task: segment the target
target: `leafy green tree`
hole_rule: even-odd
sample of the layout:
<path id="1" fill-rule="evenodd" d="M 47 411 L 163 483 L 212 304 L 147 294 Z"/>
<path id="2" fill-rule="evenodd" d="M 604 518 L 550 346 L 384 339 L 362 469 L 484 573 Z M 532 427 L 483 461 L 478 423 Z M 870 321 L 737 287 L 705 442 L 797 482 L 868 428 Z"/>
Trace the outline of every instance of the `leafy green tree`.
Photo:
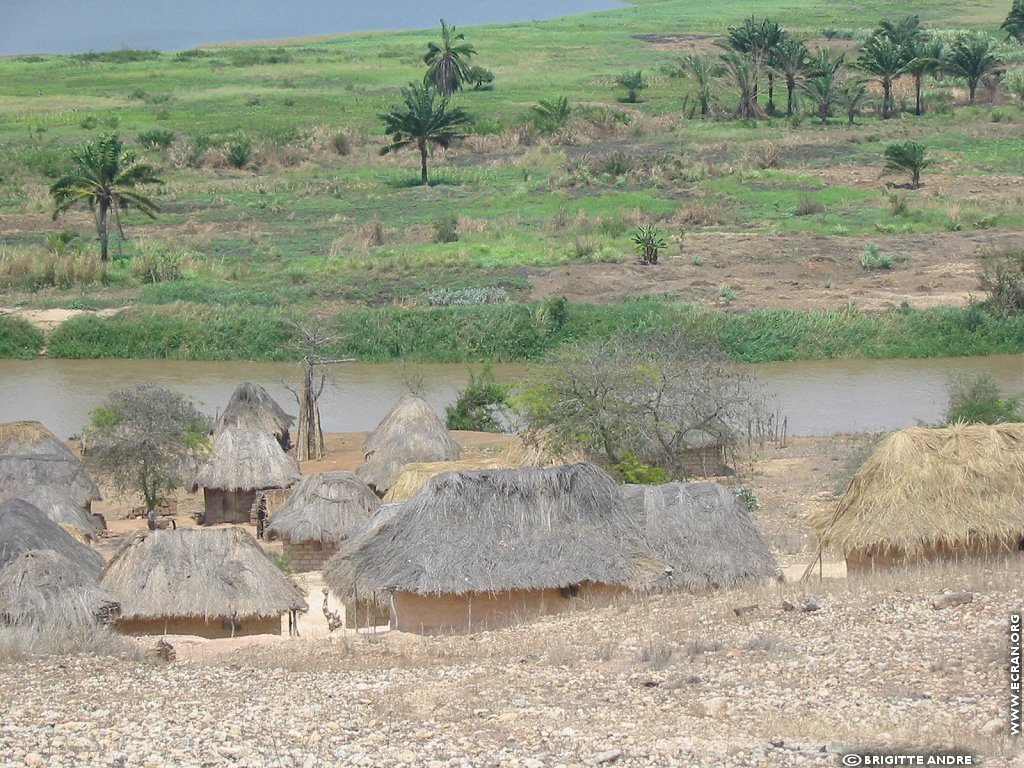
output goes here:
<path id="1" fill-rule="evenodd" d="M 770 58 L 771 66 L 781 74 L 784 79 L 787 92 L 787 99 L 786 116 L 792 116 L 794 108 L 794 97 L 797 85 L 806 76 L 810 63 L 809 51 L 803 41 L 787 38 L 780 43 L 773 51 Z"/>
<path id="2" fill-rule="evenodd" d="M 72 155 L 74 167 L 71 172 L 59 178 L 49 189 L 54 202 L 53 219 L 77 205 L 88 205 L 93 214 L 100 245 L 101 261 L 107 262 L 110 224 L 112 217 L 119 233 L 124 237 L 120 213 L 129 209 L 136 209 L 154 219 L 159 208 L 155 202 L 137 189 L 144 184 L 162 184 L 152 166 L 138 162 L 132 152 L 124 150 L 121 140 L 113 133 L 104 133 L 97 139 L 73 150 Z"/>
<path id="3" fill-rule="evenodd" d="M 1024 44 L 1024 0 L 1013 0 L 1012 6 L 1007 16 L 999 28 L 1007 33 L 1007 40 L 1014 39 L 1019 43 Z"/>
<path id="4" fill-rule="evenodd" d="M 476 52 L 472 46 L 464 42 L 465 36 L 461 33 L 455 34 L 455 26 L 448 26 L 444 19 L 440 19 L 442 40 L 440 44 L 432 42 L 428 44 L 428 50 L 423 59 L 428 68 L 424 81 L 425 86 L 432 85 L 443 98 L 448 98 L 457 90 L 461 90 L 464 82 L 472 82 L 469 60 Z"/>
<path id="5" fill-rule="evenodd" d="M 155 510 L 170 492 L 190 482 L 198 463 L 209 452 L 208 421 L 183 395 L 158 386 L 137 385 L 110 393 L 102 405 L 90 414 L 91 424 L 83 431 L 84 459 L 89 469 L 109 482 L 119 494 L 140 493 L 144 499 L 151 527 L 155 526 Z"/>
<path id="6" fill-rule="evenodd" d="M 712 91 L 716 73 L 716 68 L 709 56 L 702 54 L 691 54 L 681 58 L 680 63 L 681 70 L 693 77 L 697 92 L 697 100 L 700 105 L 701 117 L 705 120 L 710 111 L 712 100 Z"/>
<path id="7" fill-rule="evenodd" d="M 390 112 L 378 115 L 385 122 L 385 133 L 391 137 L 391 143 L 380 150 L 380 154 L 384 155 L 409 146 L 416 146 L 421 158 L 421 181 L 424 186 L 428 184 L 428 154 L 433 146 L 447 148 L 453 140 L 464 137 L 470 121 L 468 113 L 462 108 L 449 106 L 448 99 L 439 96 L 434 88 L 413 83 L 402 89 L 403 104 L 392 108 Z"/>
<path id="8" fill-rule="evenodd" d="M 627 90 L 627 101 L 630 103 L 637 103 L 639 91 L 647 87 L 647 83 L 640 70 L 621 73 L 616 79 L 616 84 Z"/>
<path id="9" fill-rule="evenodd" d="M 503 432 L 507 419 L 510 390 L 508 386 L 497 383 L 492 368 L 488 365 L 477 375 L 470 371 L 469 381 L 458 397 L 454 404 L 446 407 L 446 425 L 449 430 L 467 430 L 489 432 Z"/>
<path id="10" fill-rule="evenodd" d="M 864 43 L 855 66 L 879 82 L 883 90 L 882 113 L 883 120 L 891 117 L 893 110 L 893 102 L 892 87 L 894 80 L 906 73 L 908 62 L 905 50 L 888 36 L 874 34 Z"/>
<path id="11" fill-rule="evenodd" d="M 963 78 L 967 81 L 969 92 L 969 101 L 971 105 L 975 104 L 976 88 L 981 79 L 989 74 L 999 73 L 1002 64 L 996 55 L 994 40 L 982 33 L 962 35 L 952 43 L 947 52 L 942 67 L 948 74 Z"/>
<path id="12" fill-rule="evenodd" d="M 951 377 L 948 386 L 948 402 L 945 418 L 946 424 L 969 423 L 995 424 L 1010 422 L 1019 422 L 1023 420 L 1022 405 L 1024 393 L 1008 398 L 1004 396 L 990 372 L 983 371 L 974 375 L 962 375 Z"/>
<path id="13" fill-rule="evenodd" d="M 490 90 L 493 88 L 494 74 L 490 70 L 478 65 L 472 65 L 469 67 L 467 81 L 473 84 L 473 90 Z"/>
<path id="14" fill-rule="evenodd" d="M 931 164 L 926 157 L 925 147 L 919 143 L 912 141 L 894 143 L 887 146 L 884 151 L 885 163 L 885 170 L 904 171 L 911 174 L 911 187 L 915 189 L 919 187 L 921 172 Z"/>

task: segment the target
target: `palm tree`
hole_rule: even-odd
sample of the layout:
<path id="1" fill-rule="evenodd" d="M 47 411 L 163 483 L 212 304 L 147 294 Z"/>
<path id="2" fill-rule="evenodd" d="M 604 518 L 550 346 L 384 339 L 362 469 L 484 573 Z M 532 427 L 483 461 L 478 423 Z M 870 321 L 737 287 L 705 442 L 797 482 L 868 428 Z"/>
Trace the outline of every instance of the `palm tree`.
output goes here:
<path id="1" fill-rule="evenodd" d="M 921 116 L 922 112 L 922 90 L 923 78 L 927 75 L 935 75 L 942 66 L 944 45 L 940 40 L 930 40 L 923 37 L 915 40 L 907 50 L 910 59 L 905 69 L 906 73 L 912 76 L 915 89 L 915 115 Z"/>
<path id="2" fill-rule="evenodd" d="M 427 164 L 428 154 L 432 145 L 447 148 L 452 140 L 466 136 L 462 129 L 466 128 L 470 120 L 468 113 L 462 108 L 449 106 L 447 98 L 439 97 L 435 88 L 411 83 L 408 88 L 402 88 L 403 105 L 394 107 L 388 113 L 378 115 L 385 122 L 385 133 L 391 137 L 392 143 L 380 149 L 381 156 L 415 144 L 421 157 L 421 181 L 424 186 L 429 183 Z"/>
<path id="3" fill-rule="evenodd" d="M 847 113 L 849 127 L 853 126 L 855 117 L 859 114 L 864 105 L 870 100 L 864 81 L 855 78 L 845 83 L 837 90 L 836 97 L 837 104 Z"/>
<path id="4" fill-rule="evenodd" d="M 1013 0 L 1012 6 L 1010 12 L 999 28 L 1007 33 L 1007 39 L 1015 39 L 1019 43 L 1024 44 L 1024 0 Z"/>
<path id="5" fill-rule="evenodd" d="M 642 74 L 642 70 L 624 72 L 617 76 L 616 80 L 616 84 L 627 90 L 627 101 L 630 103 L 636 103 L 638 99 L 638 94 L 640 90 L 646 88 L 647 84 Z"/>
<path id="6" fill-rule="evenodd" d="M 908 60 L 904 49 L 886 35 L 873 35 L 866 40 L 855 66 L 874 77 L 881 85 L 883 91 L 882 114 L 883 119 L 887 119 L 891 116 L 893 109 L 892 85 L 894 80 L 906 72 Z"/>
<path id="7" fill-rule="evenodd" d="M 961 36 L 953 42 L 943 62 L 943 69 L 949 74 L 964 78 L 967 82 L 969 90 L 969 101 L 972 106 L 975 102 L 976 89 L 980 80 L 986 75 L 998 72 L 1001 67 L 1001 63 L 996 56 L 992 39 L 982 33 Z"/>
<path id="8" fill-rule="evenodd" d="M 472 46 L 464 42 L 464 34 L 455 34 L 455 27 L 447 25 L 444 19 L 440 19 L 442 40 L 440 45 L 433 42 L 428 44 L 428 51 L 423 58 L 423 62 L 429 66 L 424 80 L 424 85 L 432 85 L 442 98 L 448 98 L 457 90 L 461 90 L 464 82 L 471 80 L 468 61 L 476 52 Z"/>
<path id="9" fill-rule="evenodd" d="M 752 97 L 756 112 L 760 111 L 757 106 L 758 94 L 758 85 L 762 65 L 773 49 L 780 44 L 787 34 L 776 22 L 766 19 L 759 21 L 752 16 L 744 20 L 742 26 L 728 28 L 727 33 L 728 47 L 734 51 L 746 55 L 749 60 L 752 85 Z M 769 72 L 769 110 L 773 109 L 772 99 L 773 77 Z"/>
<path id="10" fill-rule="evenodd" d="M 702 54 L 690 54 L 679 60 L 683 71 L 692 75 L 696 83 L 697 99 L 700 105 L 702 119 L 706 119 L 710 111 L 712 99 L 712 88 L 716 73 L 716 69 L 709 56 Z"/>
<path id="11" fill-rule="evenodd" d="M 728 73 L 740 91 L 740 101 L 736 111 L 737 116 L 744 119 L 762 117 L 763 113 L 757 102 L 756 71 L 752 58 L 735 51 L 730 51 L 721 56 Z"/>
<path id="12" fill-rule="evenodd" d="M 837 90 L 835 86 L 835 77 L 826 74 L 822 74 L 805 80 L 801 85 L 801 90 L 815 105 L 818 116 L 824 124 L 830 115 L 837 98 Z"/>
<path id="13" fill-rule="evenodd" d="M 914 141 L 890 144 L 884 149 L 884 156 L 886 161 L 885 170 L 905 171 L 911 174 L 911 187 L 916 190 L 920 185 L 920 173 L 931 163 L 926 159 L 924 146 Z"/>
<path id="14" fill-rule="evenodd" d="M 903 47 L 912 46 L 924 33 L 920 26 L 920 19 L 916 14 L 895 21 L 888 19 L 882 21 L 872 34 L 887 37 L 898 46 Z"/>
<path id="15" fill-rule="evenodd" d="M 79 204 L 87 204 L 93 213 L 97 233 L 100 241 L 101 261 L 107 262 L 111 213 L 122 239 L 124 236 L 120 212 L 134 208 L 154 219 L 159 209 L 156 203 L 135 189 L 142 184 L 162 184 L 152 166 L 137 161 L 133 153 L 125 150 L 119 137 L 113 133 L 104 133 L 97 139 L 73 150 L 72 156 L 75 167 L 70 173 L 59 178 L 50 188 L 50 194 L 54 201 L 53 219 Z"/>
<path id="16" fill-rule="evenodd" d="M 785 39 L 773 50 L 770 61 L 773 68 L 777 70 L 784 78 L 787 91 L 787 116 L 793 115 L 795 89 L 797 84 L 805 75 L 809 65 L 809 53 L 803 41 L 792 39 Z"/>

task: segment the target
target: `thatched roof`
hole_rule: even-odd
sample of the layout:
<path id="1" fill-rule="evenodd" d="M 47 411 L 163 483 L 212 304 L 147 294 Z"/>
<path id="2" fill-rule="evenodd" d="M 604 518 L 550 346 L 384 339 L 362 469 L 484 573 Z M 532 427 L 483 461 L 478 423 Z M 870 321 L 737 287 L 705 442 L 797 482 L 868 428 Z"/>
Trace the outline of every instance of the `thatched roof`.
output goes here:
<path id="1" fill-rule="evenodd" d="M 51 550 L 30 550 L 20 554 L 0 570 L 0 622 L 8 624 L 41 624 L 49 626 L 65 627 L 105 623 L 116 617 L 120 606 L 97 582 L 97 573 L 77 562 Z"/>
<path id="2" fill-rule="evenodd" d="M 121 604 L 121 617 L 127 619 L 189 618 L 218 619 L 241 619 L 247 617 L 274 617 L 291 610 L 305 611 L 308 607 L 298 586 L 280 571 L 250 534 L 238 528 L 196 530 L 192 529 L 145 531 L 134 534 L 103 571 L 101 583 Z"/>
<path id="3" fill-rule="evenodd" d="M 326 583 L 338 594 L 387 590 L 433 594 L 563 587 L 584 582 L 623 585 L 632 583 L 637 576 L 636 554 L 641 531 L 627 511 L 614 481 L 599 469 L 588 463 L 550 469 L 477 470 L 441 474 L 430 479 L 417 494 L 400 504 L 382 506 L 365 533 L 346 543 L 324 568 Z"/>
<path id="4" fill-rule="evenodd" d="M 287 434 L 296 417 L 287 414 L 261 385 L 245 381 L 235 389 L 225 409 L 218 418 L 215 428 L 215 433 L 219 433 L 230 427 L 251 427 L 279 437 Z"/>
<path id="5" fill-rule="evenodd" d="M 516 435 L 514 440 L 499 454 L 499 459 L 514 467 L 552 467 L 585 461 L 585 455 L 580 451 L 563 451 L 555 449 L 546 430 L 527 430 Z"/>
<path id="6" fill-rule="evenodd" d="M 25 488 L 35 486 L 47 486 L 66 489 L 76 505 L 84 507 L 87 503 L 101 498 L 99 490 L 78 459 L 54 434 L 39 422 L 31 421 L 0 423 L 0 495 L 9 496 L 19 495 Z"/>
<path id="7" fill-rule="evenodd" d="M 456 461 L 422 462 L 408 464 L 404 466 L 392 485 L 383 498 L 385 503 L 390 503 L 402 501 L 412 496 L 432 477 L 445 472 L 481 469 L 509 469 L 515 466 L 501 459 L 497 458 L 461 459 Z"/>
<path id="8" fill-rule="evenodd" d="M 626 485 L 621 490 L 628 508 L 642 527 L 648 556 L 672 568 L 658 586 L 694 590 L 731 586 L 744 580 L 771 578 L 779 576 L 778 565 L 760 534 L 733 492 L 717 483 L 672 483 L 658 485 Z"/>
<path id="9" fill-rule="evenodd" d="M 269 538 L 281 537 L 293 542 L 314 541 L 340 543 L 361 531 L 380 505 L 380 500 L 366 484 L 353 473 L 340 471 L 307 475 L 291 494 L 283 507 L 273 515 L 265 534 Z"/>
<path id="10" fill-rule="evenodd" d="M 31 550 L 52 550 L 79 564 L 94 575 L 98 575 L 102 567 L 102 560 L 99 554 L 87 546 L 78 542 L 36 507 L 21 499 L 11 499 L 0 504 L 0 568 L 24 552 Z"/>
<path id="11" fill-rule="evenodd" d="M 449 434 L 443 423 L 427 402 L 413 395 L 404 395 L 364 442 L 365 463 L 355 471 L 371 488 L 382 494 L 390 488 L 404 466 L 409 463 L 457 460 L 461 454 L 461 447 Z"/>
<path id="12" fill-rule="evenodd" d="M 845 553 L 864 548 L 897 549 L 913 556 L 934 545 L 958 548 L 979 540 L 1019 539 L 1024 532 L 1024 424 L 976 425 L 961 424 L 942 429 L 912 428 L 897 432 L 886 438 L 855 474 L 837 508 L 814 515 L 808 522 L 818 535 L 822 547 L 830 547 Z"/>
<path id="13" fill-rule="evenodd" d="M 51 520 L 61 525 L 65 525 L 79 532 L 87 538 L 96 538 L 104 528 L 102 520 L 79 506 L 65 489 L 39 485 L 41 486 L 27 486 L 16 493 L 0 491 L 0 502 L 9 498 L 21 498 L 37 508 Z"/>
<path id="14" fill-rule="evenodd" d="M 196 475 L 194 486 L 228 491 L 269 489 L 289 487 L 300 479 L 299 467 L 294 458 L 287 455 L 276 440 L 269 434 L 258 429 L 242 427 L 229 427 L 215 437 L 210 458 L 201 466 Z"/>

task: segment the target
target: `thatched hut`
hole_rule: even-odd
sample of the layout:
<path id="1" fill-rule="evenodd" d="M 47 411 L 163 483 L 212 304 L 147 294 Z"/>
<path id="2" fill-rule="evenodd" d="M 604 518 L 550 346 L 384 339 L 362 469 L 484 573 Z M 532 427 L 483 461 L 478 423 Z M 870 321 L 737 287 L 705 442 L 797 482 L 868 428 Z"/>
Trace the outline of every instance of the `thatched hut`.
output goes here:
<path id="1" fill-rule="evenodd" d="M 384 496 L 406 464 L 418 462 L 451 461 L 460 459 L 461 447 L 449 434 L 444 424 L 428 403 L 414 395 L 405 395 L 396 404 L 364 442 L 365 462 L 355 472 L 379 495 Z"/>
<path id="2" fill-rule="evenodd" d="M 96 572 L 79 561 L 50 550 L 29 550 L 20 554 L 0 570 L 0 623 L 11 625 L 31 624 L 52 627 L 68 627 L 110 623 L 119 614 L 120 606 L 98 583 Z"/>
<path id="3" fill-rule="evenodd" d="M 0 424 L 0 496 L 18 496 L 28 487 L 47 486 L 65 490 L 77 506 L 89 510 L 92 502 L 101 498 L 99 490 L 78 459 L 54 434 L 39 422 L 31 421 L 20 421 Z"/>
<path id="4" fill-rule="evenodd" d="M 210 459 L 198 469 L 192 490 L 202 486 L 204 490 L 204 524 L 237 523 L 249 523 L 252 509 L 258 493 L 263 490 L 287 488 L 300 480 L 300 471 L 295 459 L 287 455 L 275 439 L 268 433 L 251 427 L 228 427 L 214 438 Z"/>
<path id="5" fill-rule="evenodd" d="M 592 464 L 579 464 L 551 469 L 482 470 L 447 473 L 432 477 L 417 494 L 400 504 L 381 507 L 367 531 L 344 545 L 324 570 L 327 585 L 343 598 L 390 592 L 394 627 L 413 632 L 471 631 L 510 624 L 524 617 L 562 611 L 577 596 L 607 597 L 623 591 L 640 576 L 637 554 L 641 533 L 612 479 Z"/>
<path id="6" fill-rule="evenodd" d="M 260 634 L 281 634 L 281 614 L 306 611 L 308 607 L 299 587 L 283 574 L 248 532 L 236 528 L 213 530 L 190 529 L 145 531 L 132 535 L 104 570 L 100 583 L 121 605 L 121 614 L 116 624 L 119 630 L 132 634 L 185 634 L 206 637 L 221 637 Z"/>
<path id="7" fill-rule="evenodd" d="M 95 577 L 102 568 L 102 559 L 98 553 L 76 540 L 35 506 L 22 499 L 11 499 L 0 503 L 0 568 L 28 550 L 51 550 L 80 564 Z"/>
<path id="8" fill-rule="evenodd" d="M 584 453 L 577 450 L 562 450 L 555 448 L 547 430 L 528 430 L 518 433 L 497 457 L 512 467 L 555 467 L 585 461 Z"/>
<path id="9" fill-rule="evenodd" d="M 225 409 L 220 415 L 215 426 L 214 434 L 218 434 L 230 427 L 242 427 L 258 429 L 273 436 L 285 451 L 291 447 L 290 429 L 296 418 L 288 414 L 282 408 L 261 385 L 245 381 L 235 389 Z"/>
<path id="10" fill-rule="evenodd" d="M 290 495 L 288 501 L 272 518 L 264 534 L 267 539 L 282 538 L 283 555 L 294 569 L 301 572 L 319 570 L 328 559 L 336 553 L 340 544 L 363 530 L 380 505 L 380 500 L 361 479 L 351 472 L 339 471 L 307 475 Z"/>
<path id="11" fill-rule="evenodd" d="M 102 517 L 89 512 L 77 505 L 65 489 L 46 486 L 28 486 L 15 493 L 0 491 L 0 502 L 9 498 L 21 498 L 37 508 L 51 520 L 60 525 L 69 527 L 88 539 L 96 539 L 106 527 Z"/>
<path id="12" fill-rule="evenodd" d="M 897 432 L 886 438 L 855 474 L 837 508 L 814 516 L 808 521 L 818 534 L 821 548 L 830 548 L 845 554 L 848 574 L 933 560 L 956 560 L 968 557 L 988 557 L 1020 552 L 1024 541 L 1024 424 L 978 425 L 961 424 L 942 429 L 912 428 Z"/>
<path id="13" fill-rule="evenodd" d="M 383 498 L 384 503 L 393 503 L 402 501 L 414 495 L 432 477 L 447 472 L 469 470 L 496 469 L 511 469 L 515 466 L 498 457 L 493 458 L 461 459 L 456 461 L 420 462 L 405 465 Z"/>
<path id="14" fill-rule="evenodd" d="M 685 483 L 673 482 L 660 485 L 625 485 L 622 494 L 628 508 L 642 526 L 646 553 L 653 559 L 667 566 L 667 571 L 656 587 L 696 591 L 733 586 L 740 582 L 778 578 L 780 574 L 777 563 L 734 492 L 716 483 Z"/>

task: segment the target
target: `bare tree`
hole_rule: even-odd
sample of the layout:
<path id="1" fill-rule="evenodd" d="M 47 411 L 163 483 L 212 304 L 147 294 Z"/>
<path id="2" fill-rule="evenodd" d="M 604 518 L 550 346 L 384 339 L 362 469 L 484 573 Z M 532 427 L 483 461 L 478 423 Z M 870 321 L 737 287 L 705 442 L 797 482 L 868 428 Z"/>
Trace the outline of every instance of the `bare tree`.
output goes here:
<path id="1" fill-rule="evenodd" d="M 338 336 L 330 332 L 320 319 L 303 324 L 294 321 L 289 324 L 297 331 L 298 339 L 292 346 L 302 354 L 303 380 L 299 391 L 287 387 L 295 395 L 299 410 L 296 433 L 296 458 L 299 462 L 320 459 L 324 456 L 324 442 L 320 419 L 318 401 L 324 389 L 327 378 L 326 366 L 350 362 L 352 358 L 331 359 L 323 356 L 324 351 L 337 341 Z"/>
<path id="2" fill-rule="evenodd" d="M 209 422 L 184 395 L 158 386 L 140 385 L 110 393 L 102 406 L 90 413 L 91 423 L 83 432 L 83 443 L 88 446 L 84 458 L 89 468 L 112 485 L 119 494 L 139 492 L 145 501 L 150 528 L 155 528 L 155 511 L 167 494 L 188 483 L 194 474 L 198 463 L 209 451 Z"/>
<path id="3" fill-rule="evenodd" d="M 547 428 L 552 440 L 563 448 L 578 447 L 603 455 L 610 464 L 618 464 L 627 453 L 679 476 L 682 472 L 681 461 L 686 450 L 706 443 L 709 437 L 727 447 L 735 444 L 762 401 L 754 381 L 731 365 L 713 343 L 678 331 L 644 336 L 629 335 L 579 344 L 558 352 L 528 380 L 518 401 L 531 428 Z"/>

